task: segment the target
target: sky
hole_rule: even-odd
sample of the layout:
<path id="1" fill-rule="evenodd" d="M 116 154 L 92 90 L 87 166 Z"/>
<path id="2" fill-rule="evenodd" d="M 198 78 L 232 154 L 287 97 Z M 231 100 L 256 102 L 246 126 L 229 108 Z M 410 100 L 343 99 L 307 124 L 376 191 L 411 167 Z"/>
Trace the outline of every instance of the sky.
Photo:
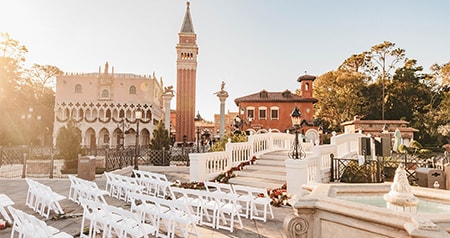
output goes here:
<path id="1" fill-rule="evenodd" d="M 221 81 L 225 81 L 225 89 L 229 94 L 226 104 L 226 111 L 238 111 L 233 99 L 262 91 L 280 92 L 287 89 L 294 91 L 300 86 L 296 79 L 305 73 L 318 76 L 335 69 L 349 56 L 369 50 L 371 46 L 389 41 L 406 50 L 406 56 L 415 60 L 428 72 L 431 65 L 435 63 L 442 64 L 450 62 L 450 0 L 380 0 L 376 1 L 340 0 L 290 0 L 280 1 L 270 0 L 192 0 L 190 6 L 193 23 L 199 49 L 197 72 L 196 110 L 206 119 L 212 121 L 215 114 L 220 114 L 220 102 L 214 93 L 220 90 Z M 26 65 L 40 64 L 56 66 L 65 72 L 98 72 L 98 68 L 107 62 L 114 67 L 116 73 L 131 73 L 144 75 L 155 74 L 158 78 L 162 77 L 165 86 L 172 85 L 176 88 L 176 45 L 186 9 L 186 0 L 135 0 L 131 1 L 117 0 L 0 0 L 0 32 L 8 32 L 11 37 L 27 47 Z M 174 110 L 176 104 L 174 99 L 171 106 Z"/>

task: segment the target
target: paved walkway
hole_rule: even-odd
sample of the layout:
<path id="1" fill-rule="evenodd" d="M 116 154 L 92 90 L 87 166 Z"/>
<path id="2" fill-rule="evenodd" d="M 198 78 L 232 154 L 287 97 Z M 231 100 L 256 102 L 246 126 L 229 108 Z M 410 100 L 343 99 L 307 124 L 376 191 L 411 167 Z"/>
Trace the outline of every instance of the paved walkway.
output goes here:
<path id="1" fill-rule="evenodd" d="M 267 222 L 258 221 L 247 219 L 242 219 L 244 226 L 241 230 L 237 224 L 233 233 L 225 230 L 219 230 L 204 226 L 198 226 L 201 237 L 212 237 L 216 238 L 225 237 L 268 238 L 287 237 L 282 229 L 284 217 L 288 214 L 293 213 L 292 207 L 287 207 L 279 208 L 273 207 L 275 219 L 269 218 Z M 52 212 L 51 217 L 46 220 L 47 224 L 55 227 L 70 234 L 75 236 L 79 235 L 81 227 L 82 207 L 67 199 L 60 202 L 65 213 L 65 217 L 57 219 Z M 28 187 L 24 179 L 6 179 L 0 178 L 0 193 L 4 193 L 10 197 L 15 203 L 14 207 L 40 218 L 45 219 L 27 207 L 25 205 L 26 194 Z M 183 182 L 189 181 L 189 168 L 180 166 L 181 167 L 141 167 L 139 169 L 166 174 L 170 182 L 171 181 L 179 180 Z M 45 178 L 31 178 L 39 182 L 50 186 L 52 190 L 64 196 L 68 196 L 70 181 L 66 178 L 55 178 L 51 179 Z M 108 204 L 122 207 L 129 208 L 129 205 L 116 199 L 106 196 Z M 104 176 L 97 176 L 95 181 L 101 189 L 105 189 L 106 180 Z M 0 237 L 9 237 L 11 232 L 11 227 L 0 231 Z M 127 168 L 116 172 L 122 174 L 127 175 L 131 174 L 131 168 Z"/>

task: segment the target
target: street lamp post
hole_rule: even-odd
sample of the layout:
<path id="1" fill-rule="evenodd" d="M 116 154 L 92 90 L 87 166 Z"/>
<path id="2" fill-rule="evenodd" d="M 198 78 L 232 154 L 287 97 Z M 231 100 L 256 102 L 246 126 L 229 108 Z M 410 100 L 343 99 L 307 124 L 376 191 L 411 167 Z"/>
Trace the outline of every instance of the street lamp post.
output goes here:
<path id="1" fill-rule="evenodd" d="M 306 156 L 305 152 L 303 151 L 301 143 L 299 143 L 298 134 L 298 130 L 301 126 L 301 114 L 298 108 L 296 107 L 295 107 L 290 116 L 291 116 L 292 123 L 295 131 L 295 135 L 294 144 L 292 152 L 290 152 L 289 157 L 292 159 L 304 159 Z"/>
<path id="2" fill-rule="evenodd" d="M 142 112 L 140 111 L 135 111 L 136 128 L 136 132 L 135 149 L 134 167 L 134 170 L 138 170 L 139 169 L 138 165 L 139 151 L 139 124 L 140 120 L 142 117 Z M 133 175 L 135 174 L 133 173 L 132 173 Z"/>
<path id="3" fill-rule="evenodd" d="M 22 178 L 25 178 L 26 170 L 27 157 L 31 156 L 31 148 L 33 140 L 33 137 L 34 133 L 32 133 L 32 126 L 31 128 L 32 122 L 30 121 L 36 119 L 37 121 L 41 121 L 41 115 L 37 115 L 35 119 L 33 116 L 33 108 L 29 106 L 27 114 L 22 115 L 21 118 L 23 120 L 27 120 L 27 133 L 29 137 L 28 141 L 26 142 L 28 147 L 27 151 L 29 152 L 24 155 L 23 167 L 22 172 Z"/>
<path id="4" fill-rule="evenodd" d="M 201 152 L 200 151 L 199 149 L 200 147 L 200 127 L 197 127 L 196 133 L 197 137 L 197 153 Z"/>

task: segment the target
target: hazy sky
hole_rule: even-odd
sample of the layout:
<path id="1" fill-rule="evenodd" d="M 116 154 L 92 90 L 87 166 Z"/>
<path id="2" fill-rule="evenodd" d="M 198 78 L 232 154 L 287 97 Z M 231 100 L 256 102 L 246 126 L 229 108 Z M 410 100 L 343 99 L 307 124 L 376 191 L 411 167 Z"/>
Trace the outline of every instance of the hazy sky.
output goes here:
<path id="1" fill-rule="evenodd" d="M 443 64 L 450 61 L 450 0 L 380 0 L 376 1 L 348 0 L 273 1 L 263 0 L 192 0 L 191 11 L 199 49 L 197 76 L 197 109 L 204 118 L 212 121 L 214 113 L 219 114 L 219 100 L 213 93 L 219 91 L 221 82 L 226 81 L 225 89 L 230 93 L 225 110 L 238 111 L 234 103 L 235 98 L 265 90 L 272 91 L 294 90 L 299 87 L 297 78 L 305 72 L 318 76 L 335 69 L 347 58 L 353 54 L 369 50 L 371 46 L 387 40 L 406 50 L 407 57 L 416 59 L 427 71 L 433 63 Z M 30 52 L 26 55 L 28 66 L 35 63 L 55 65 L 65 72 L 95 72 L 108 61 L 117 73 L 154 74 L 163 79 L 165 85 L 176 85 L 176 45 L 186 7 L 184 0 L 30 0 L 0 0 L 0 32 L 6 32 L 26 46 Z M 175 109 L 175 100 L 172 100 L 172 109 Z"/>

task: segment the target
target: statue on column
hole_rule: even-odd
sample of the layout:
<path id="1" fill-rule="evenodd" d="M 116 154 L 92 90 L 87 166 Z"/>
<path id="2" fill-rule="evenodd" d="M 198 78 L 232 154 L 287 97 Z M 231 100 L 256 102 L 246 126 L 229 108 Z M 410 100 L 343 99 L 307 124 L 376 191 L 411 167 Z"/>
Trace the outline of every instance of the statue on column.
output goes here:
<path id="1" fill-rule="evenodd" d="M 228 92 L 224 90 L 225 86 L 225 82 L 223 81 L 222 80 L 221 86 L 221 90 L 215 93 L 213 93 L 219 97 L 224 96 L 224 97 L 228 97 Z"/>

